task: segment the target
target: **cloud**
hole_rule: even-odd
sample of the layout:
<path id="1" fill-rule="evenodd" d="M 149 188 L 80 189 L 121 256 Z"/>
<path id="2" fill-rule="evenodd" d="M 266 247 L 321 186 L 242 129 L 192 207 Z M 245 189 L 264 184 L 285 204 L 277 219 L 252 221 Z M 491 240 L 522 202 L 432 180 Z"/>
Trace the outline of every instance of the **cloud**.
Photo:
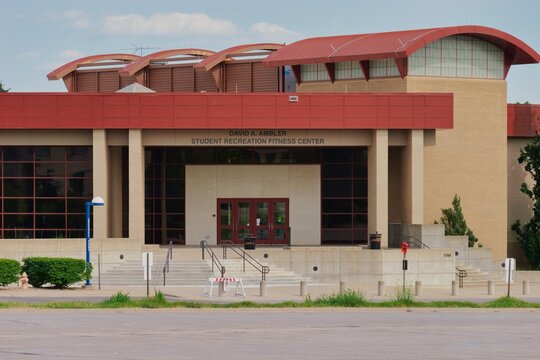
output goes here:
<path id="1" fill-rule="evenodd" d="M 60 52 L 55 56 L 48 61 L 42 63 L 36 64 L 35 68 L 41 71 L 43 70 L 48 72 L 53 70 L 67 63 L 72 61 L 86 56 L 86 54 L 80 51 L 71 49 L 65 49 Z"/>
<path id="2" fill-rule="evenodd" d="M 88 19 L 87 15 L 80 10 L 77 10 L 73 9 L 71 10 L 67 10 L 62 13 L 62 17 L 63 19 L 68 21 L 69 24 L 73 27 L 78 29 L 82 29 L 89 28 L 90 26 L 90 22 Z"/>
<path id="3" fill-rule="evenodd" d="M 39 58 L 41 54 L 37 51 L 26 51 L 28 52 L 24 52 L 17 55 L 17 58 L 22 59 L 35 59 Z"/>
<path id="4" fill-rule="evenodd" d="M 68 49 L 61 51 L 57 58 L 68 60 L 74 60 L 86 56 L 86 54 L 77 50 Z"/>
<path id="5" fill-rule="evenodd" d="M 289 42 L 297 40 L 303 36 L 299 33 L 295 32 L 278 25 L 264 22 L 259 22 L 253 24 L 250 30 L 252 33 L 256 34 L 259 39 L 264 41 L 285 42 Z"/>
<path id="6" fill-rule="evenodd" d="M 106 17 L 104 27 L 105 32 L 113 34 L 142 35 L 225 35 L 234 35 L 238 33 L 238 29 L 236 25 L 230 21 L 222 19 L 212 18 L 203 13 L 160 13 L 154 14 L 147 18 L 143 15 L 133 14 L 110 16 Z"/>

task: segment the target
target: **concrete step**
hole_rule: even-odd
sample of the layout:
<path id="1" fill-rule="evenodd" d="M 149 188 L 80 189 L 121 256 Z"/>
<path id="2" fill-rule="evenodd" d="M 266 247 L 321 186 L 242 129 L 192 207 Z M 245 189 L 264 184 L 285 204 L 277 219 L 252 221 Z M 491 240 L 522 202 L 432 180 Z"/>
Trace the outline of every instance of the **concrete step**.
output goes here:
<path id="1" fill-rule="evenodd" d="M 169 271 L 166 275 L 166 285 L 205 285 L 209 277 L 212 276 L 211 270 L 205 262 L 201 261 L 174 261 L 169 264 Z M 133 262 L 126 262 L 103 274 L 100 282 L 104 285 L 146 285 L 142 264 L 139 262 L 131 261 Z M 163 265 L 152 267 L 151 285 L 163 285 Z"/>
<path id="2" fill-rule="evenodd" d="M 492 281 L 496 287 L 497 286 L 506 284 L 503 279 L 499 279 L 493 276 L 488 272 L 484 271 L 469 265 L 457 265 L 456 267 L 467 272 L 467 276 L 463 280 L 464 286 L 479 286 L 483 285 L 487 286 L 488 281 Z"/>
<path id="3" fill-rule="evenodd" d="M 171 286 L 192 285 L 206 285 L 209 277 L 217 277 L 222 276 L 215 266 L 213 274 L 210 260 L 196 260 L 188 261 L 176 260 L 173 258 L 169 265 L 169 271 L 166 275 L 166 284 Z M 136 285 L 145 286 L 146 284 L 141 261 L 126 261 L 103 273 L 100 280 L 102 285 L 112 285 L 123 286 Z M 225 277 L 232 277 L 241 278 L 244 285 L 258 285 L 262 279 L 261 272 L 246 263 L 244 272 L 244 264 L 241 258 L 236 259 L 220 260 L 226 270 Z M 275 267 L 271 267 L 270 273 L 266 275 L 266 283 L 272 285 L 282 285 L 297 284 L 301 281 L 309 281 L 309 278 L 299 276 L 290 271 Z M 154 265 L 151 270 L 151 285 L 163 285 L 163 265 L 159 265 Z M 159 264 L 154 256 L 154 264 Z"/>

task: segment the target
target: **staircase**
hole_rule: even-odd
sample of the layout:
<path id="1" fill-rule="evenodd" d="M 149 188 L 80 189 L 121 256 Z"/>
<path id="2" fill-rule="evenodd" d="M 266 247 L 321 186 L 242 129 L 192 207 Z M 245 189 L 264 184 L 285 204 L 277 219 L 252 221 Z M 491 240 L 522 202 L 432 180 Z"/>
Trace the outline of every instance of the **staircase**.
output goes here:
<path id="1" fill-rule="evenodd" d="M 169 266 L 169 273 L 166 273 L 166 286 L 195 286 L 204 285 L 208 282 L 208 277 L 212 276 L 211 267 L 205 261 L 176 261 L 172 260 Z M 101 284 L 105 286 L 145 286 L 144 273 L 141 261 L 127 261 L 102 274 L 101 279 Z M 152 269 L 150 284 L 154 286 L 163 286 L 163 265 L 164 261 L 157 261 L 154 258 L 154 265 Z"/>
<path id="2" fill-rule="evenodd" d="M 225 277 L 231 277 L 242 278 L 243 285 L 258 285 L 262 279 L 261 273 L 246 262 L 244 273 L 243 260 L 240 258 L 236 259 L 232 259 L 220 260 L 226 270 Z M 285 270 L 276 266 L 261 262 L 263 265 L 267 265 L 270 267 L 270 271 L 266 276 L 266 285 L 288 285 L 299 284 L 300 281 L 309 281 L 309 278 L 296 275 L 294 272 Z"/>
<path id="3" fill-rule="evenodd" d="M 487 286 L 488 281 L 492 281 L 494 285 L 503 285 L 507 283 L 502 279 L 495 278 L 487 272 L 471 266 L 467 265 L 457 265 L 456 268 L 467 271 L 467 276 L 463 280 L 463 286 Z"/>
<path id="4" fill-rule="evenodd" d="M 173 258 L 169 264 L 169 271 L 166 275 L 166 286 L 206 286 L 209 277 L 220 277 L 220 272 L 216 268 L 212 274 L 211 260 L 198 260 L 193 257 L 187 260 L 179 260 L 173 251 Z M 142 264 L 140 260 L 132 260 L 124 262 L 101 274 L 101 286 L 146 286 Z M 258 285 L 261 280 L 261 273 L 246 262 L 244 271 L 243 261 L 240 257 L 230 259 L 219 259 L 226 270 L 225 277 L 233 277 L 242 278 L 243 285 Z M 310 279 L 271 265 L 270 272 L 266 277 L 266 284 L 271 285 L 288 285 L 297 284 L 301 281 L 309 281 Z M 161 250 L 154 253 L 154 264 L 151 275 L 150 286 L 163 286 L 163 266 L 165 262 L 166 252 Z M 94 274 L 93 284 L 98 282 L 97 275 Z"/>

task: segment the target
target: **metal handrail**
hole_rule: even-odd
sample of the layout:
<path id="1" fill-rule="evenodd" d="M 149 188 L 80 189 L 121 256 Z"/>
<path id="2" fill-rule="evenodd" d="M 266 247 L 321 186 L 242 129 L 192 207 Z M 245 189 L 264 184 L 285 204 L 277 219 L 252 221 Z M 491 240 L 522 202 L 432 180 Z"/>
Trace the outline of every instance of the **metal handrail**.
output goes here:
<path id="1" fill-rule="evenodd" d="M 200 242 L 200 244 L 202 252 L 202 260 L 206 259 L 205 258 L 205 251 L 211 256 L 212 264 L 212 274 L 214 271 L 214 264 L 218 268 L 221 274 L 221 277 L 224 277 L 225 271 L 225 267 L 223 266 L 214 252 L 209 246 L 208 241 L 204 240 Z"/>
<path id="2" fill-rule="evenodd" d="M 163 286 L 166 286 L 166 273 L 169 273 L 169 264 L 172 259 L 173 242 L 171 241 L 169 241 L 167 253 L 165 262 L 163 268 Z"/>
<path id="3" fill-rule="evenodd" d="M 463 288 L 463 279 L 468 275 L 466 270 L 463 269 L 459 269 L 456 265 L 455 269 L 457 270 L 456 275 L 458 277 L 459 283 L 459 288 Z"/>
<path id="4" fill-rule="evenodd" d="M 403 236 L 404 239 L 408 239 L 406 241 L 411 249 L 411 242 L 414 247 L 419 248 L 425 248 L 430 249 L 430 247 L 414 236 Z"/>
<path id="5" fill-rule="evenodd" d="M 261 264 L 259 261 L 254 258 L 240 247 L 235 244 L 229 240 L 222 240 L 221 244 L 223 251 L 223 259 L 227 259 L 227 250 L 228 248 L 232 250 L 243 259 L 243 272 L 245 272 L 245 266 L 246 262 L 261 273 L 261 277 L 262 281 L 266 281 L 266 276 L 270 271 L 269 266 Z"/>

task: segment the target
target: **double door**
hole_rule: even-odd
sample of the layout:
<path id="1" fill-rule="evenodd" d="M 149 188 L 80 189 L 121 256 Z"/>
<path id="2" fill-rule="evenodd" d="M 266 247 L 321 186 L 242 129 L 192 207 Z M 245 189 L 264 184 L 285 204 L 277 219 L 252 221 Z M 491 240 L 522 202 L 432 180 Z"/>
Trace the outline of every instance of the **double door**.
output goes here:
<path id="1" fill-rule="evenodd" d="M 289 228 L 288 209 L 289 203 L 288 199 L 280 198 L 228 198 L 217 200 L 218 214 L 218 223 L 217 236 L 218 244 L 230 241 L 237 244 L 243 244 L 245 236 L 255 236 L 257 244 L 274 245 L 285 245 L 289 244 Z"/>

